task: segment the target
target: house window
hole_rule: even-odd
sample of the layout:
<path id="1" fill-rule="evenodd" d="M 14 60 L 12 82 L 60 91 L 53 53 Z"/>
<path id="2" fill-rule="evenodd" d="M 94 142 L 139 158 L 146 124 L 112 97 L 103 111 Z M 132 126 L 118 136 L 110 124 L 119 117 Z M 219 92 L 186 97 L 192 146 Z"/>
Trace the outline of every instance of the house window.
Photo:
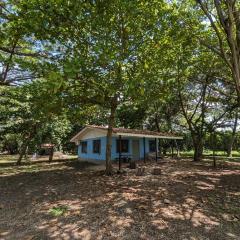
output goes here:
<path id="1" fill-rule="evenodd" d="M 126 140 L 121 140 L 121 152 L 124 153 L 128 153 L 129 151 L 129 141 L 125 139 Z M 120 140 L 117 140 L 117 153 L 119 153 L 120 147 L 119 142 L 120 144 Z"/>
<path id="2" fill-rule="evenodd" d="M 87 153 L 87 141 L 83 141 L 82 143 L 81 141 L 81 152 L 83 153 Z"/>
<path id="3" fill-rule="evenodd" d="M 149 151 L 151 152 L 155 152 L 156 150 L 156 144 L 155 140 L 149 140 Z"/>
<path id="4" fill-rule="evenodd" d="M 100 154 L 101 152 L 101 140 L 93 140 L 93 153 L 96 153 Z"/>

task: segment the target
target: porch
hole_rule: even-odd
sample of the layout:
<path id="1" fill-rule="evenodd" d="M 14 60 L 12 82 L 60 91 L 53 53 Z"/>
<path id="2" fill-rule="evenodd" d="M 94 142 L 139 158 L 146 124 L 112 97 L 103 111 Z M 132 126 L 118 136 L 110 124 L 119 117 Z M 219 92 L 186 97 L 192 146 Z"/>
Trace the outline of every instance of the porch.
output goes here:
<path id="1" fill-rule="evenodd" d="M 180 155 L 180 150 L 178 145 L 178 141 L 182 139 L 157 137 L 153 138 L 144 136 L 145 137 L 140 137 L 132 136 L 132 134 L 126 135 L 119 134 L 117 140 L 117 149 L 116 153 L 119 155 L 115 157 L 116 162 L 118 160 L 119 170 L 122 168 L 122 164 L 125 163 L 133 162 L 141 160 L 144 164 L 145 163 L 151 160 L 157 161 L 163 159 L 165 150 L 163 144 L 163 140 L 166 146 L 166 140 L 171 150 L 171 157 L 173 158 L 174 156 L 179 157 Z M 132 150 L 126 152 L 126 140 L 128 141 L 129 147 Z"/>

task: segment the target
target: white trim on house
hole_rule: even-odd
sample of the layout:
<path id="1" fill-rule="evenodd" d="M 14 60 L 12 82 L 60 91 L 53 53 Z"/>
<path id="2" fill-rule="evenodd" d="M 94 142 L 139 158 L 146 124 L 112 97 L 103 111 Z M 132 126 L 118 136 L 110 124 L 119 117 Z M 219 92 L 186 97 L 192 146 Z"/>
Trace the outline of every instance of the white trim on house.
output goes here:
<path id="1" fill-rule="evenodd" d="M 106 131 L 98 129 L 95 129 L 93 132 L 93 129 L 88 128 L 87 131 L 86 131 L 79 136 L 81 136 L 81 140 L 90 139 L 98 138 L 103 137 L 107 136 L 106 135 Z"/>
<path id="2" fill-rule="evenodd" d="M 87 130 L 87 128 L 84 128 L 72 138 L 71 137 L 70 142 L 76 142 L 76 141 L 81 134 Z"/>
<path id="3" fill-rule="evenodd" d="M 97 138 L 106 136 L 107 131 L 102 129 L 98 129 L 89 127 L 86 127 L 84 128 L 76 135 L 69 141 L 72 142 L 78 143 L 80 141 L 78 140 L 83 140 L 91 138 Z"/>

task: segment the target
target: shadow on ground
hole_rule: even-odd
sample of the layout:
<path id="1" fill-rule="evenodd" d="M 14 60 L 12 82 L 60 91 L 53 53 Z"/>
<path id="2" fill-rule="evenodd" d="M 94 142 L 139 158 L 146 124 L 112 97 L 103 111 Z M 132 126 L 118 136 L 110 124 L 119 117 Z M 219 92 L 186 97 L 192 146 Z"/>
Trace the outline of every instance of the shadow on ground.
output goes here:
<path id="1" fill-rule="evenodd" d="M 22 161 L 20 165 L 17 165 L 17 160 L 13 161 L 0 162 L 0 167 L 17 167 L 33 165 L 43 163 L 49 163 L 49 161 L 46 157 L 45 159 L 27 160 Z M 53 159 L 51 163 L 62 163 L 71 162 L 77 160 L 77 158 L 71 158 L 67 159 L 63 158 L 56 158 L 58 159 Z"/>
<path id="2" fill-rule="evenodd" d="M 170 161 L 161 165 L 162 175 L 152 175 L 151 173 L 156 164 L 147 164 L 145 176 L 135 176 L 135 170 L 127 170 L 126 175 L 115 175 L 111 177 L 105 176 L 102 171 L 87 163 L 72 162 L 62 163 L 51 167 L 47 165 L 34 172 L 20 172 L 10 175 L 5 174 L 0 177 L 0 237 L 4 239 L 239 239 L 240 233 L 240 170 L 226 167 L 222 169 L 213 169 L 207 165 L 196 165 L 189 161 Z M 53 208 L 59 210 L 59 214 L 54 214 Z"/>

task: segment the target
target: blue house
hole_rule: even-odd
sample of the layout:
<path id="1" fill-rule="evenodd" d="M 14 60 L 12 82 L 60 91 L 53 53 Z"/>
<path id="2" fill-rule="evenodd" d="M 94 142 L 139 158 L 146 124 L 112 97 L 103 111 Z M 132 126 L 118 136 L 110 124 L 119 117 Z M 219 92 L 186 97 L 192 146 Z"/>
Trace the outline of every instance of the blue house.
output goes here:
<path id="1" fill-rule="evenodd" d="M 113 128 L 111 156 L 112 160 L 126 158 L 134 160 L 141 160 L 146 158 L 150 153 L 157 157 L 158 151 L 158 143 L 159 139 L 164 139 L 177 140 L 183 138 L 174 134 L 168 133 L 161 133 L 152 131 L 144 130 L 140 130 L 120 128 Z M 105 161 L 106 153 L 106 145 L 107 127 L 101 126 L 88 125 L 81 130 L 78 134 L 73 137 L 70 141 L 75 143 L 78 147 L 78 157 L 80 160 L 97 161 Z"/>

